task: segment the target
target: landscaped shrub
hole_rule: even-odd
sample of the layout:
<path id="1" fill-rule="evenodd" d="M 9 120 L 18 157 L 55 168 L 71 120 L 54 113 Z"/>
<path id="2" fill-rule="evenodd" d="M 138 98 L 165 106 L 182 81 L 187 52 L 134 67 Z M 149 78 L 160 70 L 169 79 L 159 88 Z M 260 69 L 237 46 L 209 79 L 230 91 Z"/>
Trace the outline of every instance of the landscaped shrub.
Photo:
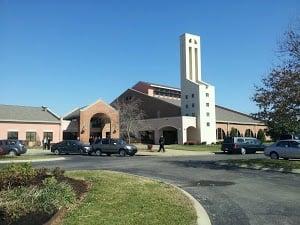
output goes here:
<path id="1" fill-rule="evenodd" d="M 12 189 L 0 192 L 0 211 L 6 219 L 6 221 L 14 221 L 19 218 L 31 213 L 35 213 L 39 212 L 51 215 L 51 214 L 55 213 L 58 209 L 64 206 L 67 206 L 75 201 L 76 197 L 74 192 L 71 186 L 64 182 L 59 182 L 53 177 L 49 178 L 46 178 L 40 186 L 23 187 L 19 187 Z"/>
<path id="2" fill-rule="evenodd" d="M 63 177 L 65 172 L 66 171 L 58 167 L 57 167 L 55 168 L 51 171 L 51 172 L 54 177 L 58 179 Z"/>
<path id="3" fill-rule="evenodd" d="M 19 186 L 27 186 L 31 184 L 37 179 L 43 180 L 46 176 L 46 171 L 32 168 L 31 164 L 25 163 L 21 163 L 23 164 L 12 164 L 0 170 L 0 191 L 8 189 Z"/>

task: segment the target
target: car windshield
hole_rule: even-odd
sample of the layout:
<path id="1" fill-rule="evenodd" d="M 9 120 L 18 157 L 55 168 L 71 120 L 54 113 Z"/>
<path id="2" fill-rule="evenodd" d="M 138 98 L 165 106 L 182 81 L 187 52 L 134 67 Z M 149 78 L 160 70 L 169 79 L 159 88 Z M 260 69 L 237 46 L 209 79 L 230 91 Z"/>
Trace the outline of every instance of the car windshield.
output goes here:
<path id="1" fill-rule="evenodd" d="M 123 140 L 121 139 L 120 139 L 119 141 L 118 139 L 118 144 L 123 145 L 127 143 Z"/>

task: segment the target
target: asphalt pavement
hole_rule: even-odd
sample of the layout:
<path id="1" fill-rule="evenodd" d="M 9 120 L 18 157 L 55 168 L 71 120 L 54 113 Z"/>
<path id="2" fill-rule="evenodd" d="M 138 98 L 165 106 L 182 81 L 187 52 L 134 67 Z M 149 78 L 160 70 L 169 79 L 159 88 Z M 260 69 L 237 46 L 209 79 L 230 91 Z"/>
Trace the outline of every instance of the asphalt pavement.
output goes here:
<path id="1" fill-rule="evenodd" d="M 34 166 L 54 167 L 58 166 L 68 170 L 91 170 L 101 169 L 119 171 L 153 178 L 172 183 L 184 189 L 196 198 L 206 210 L 210 218 L 213 225 L 276 225 L 300 225 L 300 175 L 296 174 L 248 169 L 241 168 L 218 164 L 218 161 L 235 158 L 258 158 L 265 157 L 261 154 L 249 155 L 244 156 L 240 155 L 231 155 L 217 154 L 215 155 L 181 156 L 164 157 L 154 156 L 136 156 L 132 157 L 104 156 L 99 157 L 95 156 L 67 155 L 65 161 L 60 161 L 33 163 Z"/>

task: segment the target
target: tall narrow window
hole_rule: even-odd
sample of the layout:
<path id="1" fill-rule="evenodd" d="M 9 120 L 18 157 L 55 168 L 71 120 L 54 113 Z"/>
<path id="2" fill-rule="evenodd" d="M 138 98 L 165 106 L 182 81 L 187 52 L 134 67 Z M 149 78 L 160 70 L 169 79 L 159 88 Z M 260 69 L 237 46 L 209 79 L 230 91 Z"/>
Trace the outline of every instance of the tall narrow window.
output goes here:
<path id="1" fill-rule="evenodd" d="M 196 47 L 195 49 L 195 78 L 197 82 L 198 80 L 198 52 Z"/>
<path id="2" fill-rule="evenodd" d="M 192 66 L 192 49 L 193 48 L 189 47 L 189 79 L 192 80 L 193 69 Z"/>

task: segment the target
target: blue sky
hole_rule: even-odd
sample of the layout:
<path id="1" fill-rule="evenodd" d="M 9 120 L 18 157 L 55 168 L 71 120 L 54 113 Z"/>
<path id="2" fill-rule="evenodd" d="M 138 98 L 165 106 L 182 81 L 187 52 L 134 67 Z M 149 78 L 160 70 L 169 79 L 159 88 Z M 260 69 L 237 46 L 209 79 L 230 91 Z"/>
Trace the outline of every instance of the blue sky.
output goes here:
<path id="1" fill-rule="evenodd" d="M 300 14 L 300 1 L 296 0 L 200 1 L 167 1 L 159 0 L 143 1 L 61 0 L 0 0 L 0 76 L 1 80 L 0 103 L 38 106 L 47 105 L 61 116 L 76 107 L 89 104 L 100 98 L 109 102 L 140 80 L 180 87 L 179 62 L 179 36 L 185 32 L 201 35 L 202 59 L 202 79 L 216 86 L 216 103 L 220 105 L 248 113 L 255 112 L 257 108 L 250 98 L 254 90 L 254 84 L 258 83 L 263 75 L 267 74 L 276 61 L 275 53 L 278 42 L 289 25 L 295 21 Z"/>

